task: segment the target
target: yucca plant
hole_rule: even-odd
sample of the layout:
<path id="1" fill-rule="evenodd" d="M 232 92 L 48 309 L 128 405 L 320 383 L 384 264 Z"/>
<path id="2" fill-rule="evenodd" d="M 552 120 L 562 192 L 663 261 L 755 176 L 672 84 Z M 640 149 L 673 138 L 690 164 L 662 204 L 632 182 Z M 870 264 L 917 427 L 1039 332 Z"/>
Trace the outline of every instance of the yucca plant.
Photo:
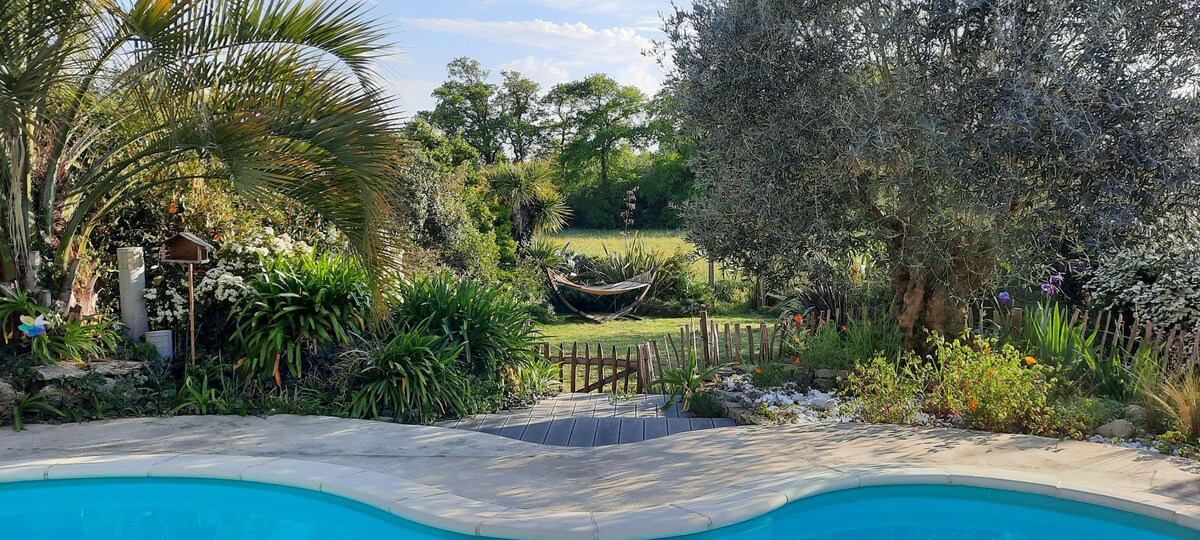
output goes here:
<path id="1" fill-rule="evenodd" d="M 408 420 L 424 423 L 435 420 L 448 412 L 462 416 L 469 413 L 467 398 L 467 379 L 458 373 L 455 366 L 462 349 L 460 345 L 448 343 L 422 325 L 409 330 L 399 330 L 386 342 L 376 343 L 346 353 L 348 360 L 348 384 L 352 390 L 350 402 L 350 415 L 364 419 L 388 415 L 397 421 Z"/>
<path id="2" fill-rule="evenodd" d="M 358 255 L 382 277 L 398 263 L 399 241 L 387 219 L 389 194 L 397 179 L 402 153 L 393 110 L 373 63 L 388 53 L 385 32 L 365 11 L 365 4 L 328 0 L 0 0 L 0 179 L 0 281 L 16 281 L 44 306 L 50 306 L 55 293 L 65 313 L 89 260 L 88 237 L 124 201 L 143 196 L 156 185 L 201 181 L 229 182 L 245 195 L 279 194 L 315 210 L 346 235 Z"/>
<path id="3" fill-rule="evenodd" d="M 688 354 L 681 367 L 674 368 L 665 370 L 661 377 L 650 382 L 649 387 L 664 389 L 669 393 L 662 410 L 668 409 L 678 401 L 681 411 L 689 411 L 692 400 L 708 386 L 714 376 L 725 365 L 719 365 L 704 369 L 700 367 L 696 356 L 693 352 Z"/>
<path id="4" fill-rule="evenodd" d="M 556 232 L 565 227 L 572 214 L 564 198 L 553 183 L 555 169 L 543 160 L 523 163 L 501 164 L 487 173 L 499 201 L 507 206 L 511 217 L 514 239 L 522 253 L 528 249 L 535 235 Z"/>
<path id="5" fill-rule="evenodd" d="M 351 342 L 354 335 L 363 331 L 370 300 L 367 279 L 361 267 L 345 257 L 311 254 L 293 259 L 279 259 L 268 264 L 263 274 L 248 282 L 249 293 L 235 304 L 230 316 L 236 326 L 230 340 L 246 353 L 242 367 L 251 372 L 270 371 L 277 384 L 282 384 L 281 367 L 285 367 L 292 377 L 301 377 L 304 354 L 311 354 L 323 347 Z"/>
<path id="6" fill-rule="evenodd" d="M 398 331 L 412 331 L 422 327 L 439 336 L 447 345 L 461 347 L 457 365 L 462 372 L 491 383 L 502 383 L 505 376 L 518 365 L 533 359 L 539 339 L 530 316 L 503 288 L 467 278 L 460 279 L 448 273 L 441 273 L 434 276 L 415 279 L 401 286 L 398 294 L 400 298 L 392 313 L 392 319 Z"/>

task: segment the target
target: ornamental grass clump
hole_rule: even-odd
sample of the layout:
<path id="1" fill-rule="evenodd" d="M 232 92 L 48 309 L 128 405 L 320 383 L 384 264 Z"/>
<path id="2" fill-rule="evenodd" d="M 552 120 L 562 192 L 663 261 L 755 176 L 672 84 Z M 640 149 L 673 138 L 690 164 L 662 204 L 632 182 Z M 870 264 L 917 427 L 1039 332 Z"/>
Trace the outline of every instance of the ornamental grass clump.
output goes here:
<path id="1" fill-rule="evenodd" d="M 361 266 L 349 258 L 327 255 L 308 254 L 297 257 L 278 259 L 266 265 L 264 273 L 248 282 L 249 293 L 236 302 L 230 316 L 236 325 L 230 339 L 246 355 L 240 366 L 253 373 L 270 372 L 277 384 L 282 384 L 282 372 L 285 368 L 292 377 L 301 378 L 305 358 L 331 346 L 348 344 L 365 326 L 365 315 L 370 306 L 370 294 L 367 277 Z"/>
<path id="2" fill-rule="evenodd" d="M 470 414 L 465 397 L 467 393 L 467 380 L 456 373 L 455 364 L 461 352 L 460 346 L 447 343 L 438 335 L 422 326 L 406 331 L 396 331 L 391 339 L 348 352 L 347 380 L 351 390 L 349 415 L 360 418 L 390 417 L 397 421 L 430 422 L 448 413 L 463 415 Z"/>

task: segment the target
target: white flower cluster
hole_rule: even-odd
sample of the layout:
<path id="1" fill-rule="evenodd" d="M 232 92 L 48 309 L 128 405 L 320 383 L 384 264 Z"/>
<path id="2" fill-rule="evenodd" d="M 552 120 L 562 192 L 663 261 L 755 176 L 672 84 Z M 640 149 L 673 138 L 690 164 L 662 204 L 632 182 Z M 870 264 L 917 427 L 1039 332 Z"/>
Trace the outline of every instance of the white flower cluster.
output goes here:
<path id="1" fill-rule="evenodd" d="M 195 285 L 195 299 L 198 311 L 217 309 L 225 312 L 248 293 L 246 282 L 263 272 L 265 262 L 280 257 L 292 257 L 311 253 L 314 249 L 309 243 L 294 239 L 288 234 L 277 234 L 269 227 L 252 234 L 240 242 L 231 242 L 213 254 L 211 266 L 197 275 Z M 186 321 L 188 315 L 186 293 L 188 280 L 184 279 L 160 279 L 148 285 L 145 294 L 150 322 L 157 327 L 171 327 Z M 331 228 L 324 233 L 325 240 L 337 241 L 341 236 L 335 229 Z M 159 268 L 159 272 L 167 272 L 169 268 Z"/>

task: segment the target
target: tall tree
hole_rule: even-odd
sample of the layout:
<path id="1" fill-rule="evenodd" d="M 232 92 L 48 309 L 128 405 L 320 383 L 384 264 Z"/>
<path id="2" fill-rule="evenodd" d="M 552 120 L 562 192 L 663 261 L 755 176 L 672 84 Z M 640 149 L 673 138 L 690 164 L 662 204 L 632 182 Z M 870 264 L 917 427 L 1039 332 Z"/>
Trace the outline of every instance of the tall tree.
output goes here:
<path id="1" fill-rule="evenodd" d="M 600 186 L 608 186 L 612 158 L 623 145 L 636 145 L 642 142 L 645 134 L 644 116 L 646 103 L 645 95 L 635 87 L 621 85 L 605 74 L 593 74 L 580 81 L 565 83 L 560 91 L 551 93 L 557 99 L 560 95 L 571 111 L 569 117 L 576 131 L 563 150 L 563 158 L 578 162 L 597 161 L 599 168 L 598 179 Z"/>
<path id="2" fill-rule="evenodd" d="M 763 273 L 786 273 L 820 253 L 844 253 L 860 242 L 884 246 L 898 321 L 911 335 L 921 326 L 952 333 L 963 327 L 965 301 L 983 292 L 1000 269 L 1034 267 L 1055 236 L 1103 245 L 1119 242 L 1156 217 L 1195 203 L 1198 177 L 1197 144 L 1200 127 L 1200 6 L 1194 1 L 1067 0 L 966 2 L 923 0 L 793 2 L 789 0 L 696 0 L 690 8 L 676 11 L 667 26 L 675 68 L 670 80 L 684 125 L 697 143 L 693 163 L 701 193 L 686 209 L 692 237 L 709 254 Z"/>
<path id="3" fill-rule="evenodd" d="M 16 280 L 47 304 L 56 299 L 66 308 L 72 303 L 81 266 L 95 263 L 88 256 L 89 235 L 121 202 L 145 194 L 152 185 L 210 179 L 230 181 L 244 194 L 279 193 L 312 207 L 343 231 L 361 255 L 382 274 L 398 261 L 388 219 L 387 191 L 397 176 L 401 157 L 390 110 L 372 68 L 373 59 L 384 53 L 384 35 L 362 10 L 333 0 L 306 1 L 274 0 L 253 1 L 198 0 L 113 2 L 106 0 L 0 0 L 0 239 L 3 280 Z"/>
<path id="4" fill-rule="evenodd" d="M 540 85 L 515 71 L 502 71 L 503 81 L 496 102 L 503 119 L 503 138 L 512 152 L 512 159 L 517 162 L 523 162 L 535 155 L 543 144 L 544 136 L 543 122 L 545 115 L 539 94 L 541 90 Z"/>
<path id="5" fill-rule="evenodd" d="M 545 161 L 499 165 L 488 172 L 495 194 L 500 202 L 507 206 L 512 222 L 512 233 L 519 250 L 523 253 L 529 248 L 535 234 L 554 232 L 563 229 L 571 215 L 571 210 L 553 182 L 554 168 Z"/>
<path id="6" fill-rule="evenodd" d="M 436 102 L 435 109 L 426 115 L 431 123 L 447 134 L 460 136 L 476 149 L 488 164 L 495 163 L 502 153 L 504 120 L 495 102 L 498 87 L 487 82 L 490 72 L 482 67 L 478 61 L 467 57 L 459 57 L 450 62 L 447 67 L 448 80 L 432 92 Z"/>

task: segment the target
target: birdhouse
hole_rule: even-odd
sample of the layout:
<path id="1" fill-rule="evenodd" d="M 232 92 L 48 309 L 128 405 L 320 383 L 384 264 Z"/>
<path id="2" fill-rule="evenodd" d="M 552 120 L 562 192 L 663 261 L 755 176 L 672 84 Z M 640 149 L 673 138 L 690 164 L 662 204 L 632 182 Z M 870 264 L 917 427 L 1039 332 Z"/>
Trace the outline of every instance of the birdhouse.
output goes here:
<path id="1" fill-rule="evenodd" d="M 209 262 L 210 253 L 214 249 L 212 245 L 189 233 L 185 232 L 178 234 L 162 243 L 160 255 L 163 262 L 183 264 L 204 264 Z"/>

